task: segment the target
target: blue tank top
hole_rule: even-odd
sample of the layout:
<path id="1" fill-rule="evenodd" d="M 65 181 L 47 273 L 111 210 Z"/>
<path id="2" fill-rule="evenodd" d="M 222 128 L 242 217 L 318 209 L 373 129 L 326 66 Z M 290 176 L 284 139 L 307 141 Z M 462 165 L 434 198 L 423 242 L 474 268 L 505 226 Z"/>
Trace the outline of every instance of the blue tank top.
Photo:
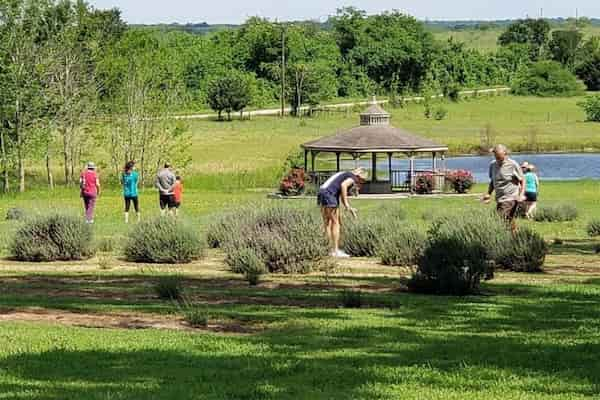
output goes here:
<path id="1" fill-rule="evenodd" d="M 137 171 L 133 171 L 130 173 L 123 173 L 122 179 L 124 192 L 124 197 L 138 197 L 138 185 L 139 175 Z"/>
<path id="2" fill-rule="evenodd" d="M 341 193 L 342 187 L 342 183 L 348 179 L 352 179 L 355 183 L 356 180 L 355 175 L 350 172 L 338 172 L 329 178 L 320 188 L 320 190 L 326 190 L 330 193 L 334 195 L 339 197 Z"/>
<path id="3" fill-rule="evenodd" d="M 537 193 L 538 191 L 538 187 L 537 183 L 536 176 L 535 174 L 531 172 L 527 172 L 525 175 L 525 192 L 530 193 Z"/>

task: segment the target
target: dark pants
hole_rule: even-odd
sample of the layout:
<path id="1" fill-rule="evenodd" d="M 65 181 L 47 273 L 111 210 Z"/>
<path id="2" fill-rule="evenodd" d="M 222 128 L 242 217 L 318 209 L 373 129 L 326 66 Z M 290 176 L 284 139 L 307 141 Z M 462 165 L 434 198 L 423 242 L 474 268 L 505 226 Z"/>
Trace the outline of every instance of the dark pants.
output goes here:
<path id="1" fill-rule="evenodd" d="M 137 196 L 133 197 L 126 197 L 124 198 L 125 202 L 125 212 L 129 212 L 130 211 L 131 203 L 133 203 L 134 208 L 136 212 L 139 212 L 139 200 Z"/>
<path id="2" fill-rule="evenodd" d="M 84 206 L 85 210 L 86 220 L 91 222 L 94 218 L 94 213 L 96 202 L 96 196 L 83 195 Z"/>
<path id="3" fill-rule="evenodd" d="M 170 194 L 160 194 L 159 199 L 159 201 L 160 209 L 163 210 L 167 208 L 172 209 L 175 207 L 174 195 Z"/>

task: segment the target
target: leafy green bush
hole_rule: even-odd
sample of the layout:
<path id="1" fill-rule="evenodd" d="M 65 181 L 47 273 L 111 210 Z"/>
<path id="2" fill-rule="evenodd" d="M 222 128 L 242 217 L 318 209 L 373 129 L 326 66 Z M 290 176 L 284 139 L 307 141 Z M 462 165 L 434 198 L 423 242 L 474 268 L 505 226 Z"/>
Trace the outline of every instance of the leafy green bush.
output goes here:
<path id="1" fill-rule="evenodd" d="M 600 236 L 600 219 L 592 219 L 588 224 L 586 229 L 587 231 L 588 236 L 592 237 L 596 237 Z"/>
<path id="2" fill-rule="evenodd" d="M 208 309 L 205 305 L 201 304 L 197 304 L 190 301 L 182 297 L 179 308 L 184 320 L 192 327 L 199 328 L 203 328 L 207 327 L 210 319 Z"/>
<path id="3" fill-rule="evenodd" d="M 55 214 L 34 217 L 26 221 L 16 232 L 9 246 L 10 253 L 16 260 L 38 262 L 80 260 L 92 257 L 96 253 L 93 244 L 93 232 L 90 225 L 86 224 L 82 219 L 75 216 Z"/>
<path id="4" fill-rule="evenodd" d="M 563 67 L 561 64 L 554 61 L 539 61 L 524 69 L 518 72 L 512 84 L 512 90 L 514 94 L 521 95 L 532 95 L 545 97 L 560 96 L 573 96 L 581 94 L 584 90 L 584 84 L 577 80 L 575 75 Z"/>
<path id="5" fill-rule="evenodd" d="M 172 264 L 179 263 L 188 263 L 196 259 L 200 258 L 203 252 L 204 244 L 197 233 L 192 228 L 176 219 L 167 217 L 160 217 L 155 219 L 144 221 L 138 224 L 130 231 L 123 250 L 125 256 L 128 261 L 139 262 Z"/>
<path id="6" fill-rule="evenodd" d="M 226 262 L 233 268 L 240 268 L 240 249 L 251 249 L 264 264 L 269 272 L 298 273 L 306 273 L 319 268 L 322 263 L 327 256 L 329 246 L 326 238 L 320 227 L 322 223 L 320 216 L 314 209 L 300 209 L 282 206 L 258 206 L 254 205 L 234 211 L 235 229 L 231 229 L 232 225 L 224 224 L 221 229 L 231 233 L 220 240 L 226 254 Z M 241 274 L 246 272 L 238 270 Z"/>
<path id="7" fill-rule="evenodd" d="M 593 122 L 600 122 L 600 93 L 592 96 L 586 96 L 584 100 L 577 104 L 585 111 L 586 115 L 586 120 Z"/>
<path id="8" fill-rule="evenodd" d="M 441 106 L 440 106 L 436 108 L 433 115 L 435 120 L 441 121 L 441 120 L 445 119 L 448 113 L 447 109 Z"/>
<path id="9" fill-rule="evenodd" d="M 226 241 L 232 237 L 239 230 L 243 216 L 241 211 L 236 212 L 228 212 L 220 214 L 213 218 L 209 223 L 207 227 L 206 236 L 207 243 L 210 248 L 219 248 L 223 246 Z"/>
<path id="10" fill-rule="evenodd" d="M 572 205 L 568 204 L 560 204 L 558 205 L 541 207 L 536 210 L 534 217 L 535 221 L 542 222 L 564 222 L 576 220 L 578 216 L 578 212 L 576 207 Z"/>
<path id="11" fill-rule="evenodd" d="M 530 229 L 522 228 L 513 236 L 508 245 L 501 261 L 502 265 L 516 272 L 541 272 L 548 252 L 548 245 L 540 234 Z"/>
<path id="12" fill-rule="evenodd" d="M 462 295 L 476 292 L 482 279 L 492 275 L 495 262 L 503 258 L 507 241 L 510 236 L 507 226 L 498 216 L 486 210 L 468 210 L 460 213 L 440 217 L 433 223 L 429 231 L 429 237 L 422 256 L 419 260 L 418 269 L 413 275 L 408 285 L 413 291 L 442 294 Z"/>
<path id="13" fill-rule="evenodd" d="M 416 265 L 423 254 L 427 238 L 425 234 L 415 228 L 411 227 L 403 229 L 398 226 L 392 229 L 387 229 L 385 234 L 381 240 L 377 250 L 377 254 L 383 265 L 410 266 Z"/>
<path id="14" fill-rule="evenodd" d="M 183 293 L 183 277 L 178 274 L 171 274 L 167 275 L 159 276 L 154 284 L 153 288 L 156 294 L 160 299 L 169 300 L 181 300 Z"/>

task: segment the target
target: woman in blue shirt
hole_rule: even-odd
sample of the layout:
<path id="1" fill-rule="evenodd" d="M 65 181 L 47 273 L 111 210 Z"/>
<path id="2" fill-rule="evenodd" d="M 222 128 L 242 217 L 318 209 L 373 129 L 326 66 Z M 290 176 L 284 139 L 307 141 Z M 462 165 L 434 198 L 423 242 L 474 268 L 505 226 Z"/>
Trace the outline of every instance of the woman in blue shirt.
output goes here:
<path id="1" fill-rule="evenodd" d="M 121 182 L 123 186 L 123 192 L 125 203 L 125 223 L 129 223 L 129 212 L 132 202 L 137 216 L 137 220 L 139 223 L 141 216 L 139 206 L 138 191 L 139 175 L 137 171 L 135 171 L 135 161 L 130 161 L 126 163 L 121 179 Z"/>
<path id="2" fill-rule="evenodd" d="M 525 186 L 525 192 L 526 214 L 525 214 L 528 219 L 532 219 L 536 208 L 537 204 L 539 189 L 539 179 L 535 171 L 535 167 L 531 164 L 527 163 L 522 166 L 524 174 Z"/>

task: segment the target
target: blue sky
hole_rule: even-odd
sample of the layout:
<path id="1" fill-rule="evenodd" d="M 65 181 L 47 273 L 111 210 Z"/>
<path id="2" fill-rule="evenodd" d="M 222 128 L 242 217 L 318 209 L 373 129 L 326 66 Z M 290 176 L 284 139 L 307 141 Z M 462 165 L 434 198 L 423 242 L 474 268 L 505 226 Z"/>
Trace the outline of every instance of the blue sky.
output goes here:
<path id="1" fill-rule="evenodd" d="M 539 16 L 542 8 L 544 16 L 551 17 L 561 16 L 565 17 L 574 16 L 577 8 L 580 16 L 600 17 L 600 0 L 442 0 L 298 0 L 294 1 L 284 0 L 90 0 L 91 4 L 99 8 L 117 7 L 121 9 L 126 20 L 131 23 L 179 22 L 240 23 L 250 16 L 259 16 L 282 20 L 306 19 L 323 20 L 329 15 L 334 14 L 337 8 L 350 5 L 374 13 L 386 10 L 397 9 L 415 16 L 420 19 L 493 19 L 516 18 L 527 16 Z"/>

